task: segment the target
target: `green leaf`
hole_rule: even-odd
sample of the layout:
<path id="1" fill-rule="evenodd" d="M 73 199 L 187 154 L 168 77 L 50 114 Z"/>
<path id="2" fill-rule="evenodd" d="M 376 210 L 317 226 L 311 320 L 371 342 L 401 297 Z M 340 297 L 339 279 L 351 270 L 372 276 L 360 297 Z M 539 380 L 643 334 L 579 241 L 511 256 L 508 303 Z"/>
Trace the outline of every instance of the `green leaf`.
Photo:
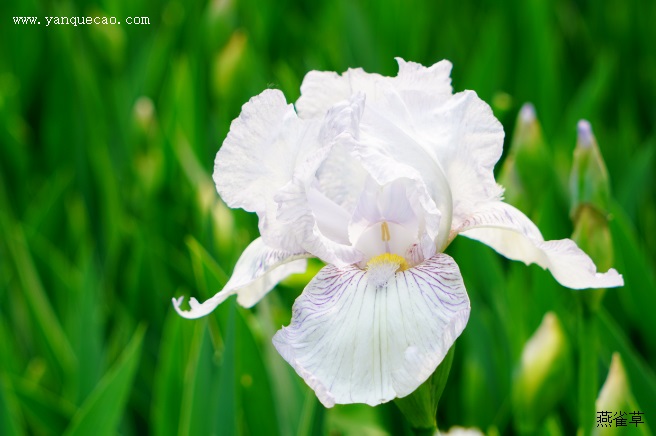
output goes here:
<path id="1" fill-rule="evenodd" d="M 6 377 L 0 375 L 0 434 L 7 436 L 20 436 L 25 434 L 25 431 L 19 418 L 18 409 L 19 411 L 18 404 Z"/>
<path id="2" fill-rule="evenodd" d="M 214 422 L 220 435 L 228 435 L 237 434 L 238 425 L 237 416 L 238 406 L 240 402 L 239 392 L 237 389 L 237 372 L 235 360 L 237 356 L 236 350 L 238 342 L 236 323 L 237 312 L 235 300 L 229 301 L 229 312 L 225 336 L 225 346 L 223 356 L 223 363 L 218 381 L 218 387 L 219 399 L 216 411 Z"/>
<path id="3" fill-rule="evenodd" d="M 261 329 L 256 318 L 250 311 L 239 308 L 237 311 L 236 322 L 238 343 L 237 348 L 237 363 L 236 374 L 239 385 L 241 403 L 244 411 L 243 422 L 246 432 L 250 434 L 266 434 L 272 436 L 278 435 L 280 432 L 276 410 L 272 405 L 274 401 L 270 377 L 263 359 L 264 355 L 261 348 L 258 333 Z M 264 341 L 270 342 L 272 337 L 265 337 Z"/>
<path id="4" fill-rule="evenodd" d="M 160 347 L 158 351 L 158 360 L 155 375 L 153 390 L 154 389 L 151 413 L 151 418 L 154 434 L 158 436 L 172 436 L 177 434 L 180 423 L 181 401 L 183 397 L 185 366 L 190 354 L 189 338 L 193 336 L 194 330 L 197 323 L 182 318 L 171 307 L 164 324 Z"/>
<path id="5" fill-rule="evenodd" d="M 94 390 L 82 405 L 73 418 L 71 423 L 65 433 L 66 436 L 81 436 L 93 434 L 97 436 L 108 435 L 115 435 L 130 392 L 141 353 L 142 343 L 146 327 L 140 326 L 134 334 L 132 339 L 118 360 L 100 381 Z"/>
<path id="6" fill-rule="evenodd" d="M 21 378 L 14 378 L 13 383 L 15 394 L 21 405 L 21 409 L 27 421 L 32 429 L 38 430 L 38 434 L 61 435 L 70 421 L 75 412 L 75 406 L 71 403 L 50 391 L 31 379 Z"/>
<path id="7" fill-rule="evenodd" d="M 0 184 L 0 233 L 5 236 L 5 243 L 14 265 L 19 282 L 34 322 L 47 347 L 50 362 L 65 376 L 73 375 L 77 365 L 77 359 L 47 296 L 40 279 L 40 275 L 34 263 L 21 225 L 12 221 L 5 193 L 4 186 Z"/>

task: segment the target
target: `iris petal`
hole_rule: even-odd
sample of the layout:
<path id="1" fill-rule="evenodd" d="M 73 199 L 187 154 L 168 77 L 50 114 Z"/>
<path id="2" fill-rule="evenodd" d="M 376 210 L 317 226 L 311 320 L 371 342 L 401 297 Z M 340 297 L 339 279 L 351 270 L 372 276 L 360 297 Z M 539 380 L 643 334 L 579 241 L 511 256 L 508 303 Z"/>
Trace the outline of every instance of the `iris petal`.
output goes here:
<path id="1" fill-rule="evenodd" d="M 623 285 L 623 278 L 614 268 L 604 273 L 598 273 L 594 262 L 570 239 L 545 241 L 537 228 L 528 217 L 511 205 L 501 202 L 491 202 L 486 204 L 462 223 L 460 228 L 451 233 L 453 238 L 457 232 L 467 237 L 481 241 L 509 259 L 522 261 L 527 264 L 535 263 L 551 272 L 555 279 L 564 286 L 574 289 L 618 287 Z"/>
<path id="2" fill-rule="evenodd" d="M 418 266 L 397 273 L 384 284 L 373 284 L 367 272 L 353 266 L 341 268 L 331 265 L 324 267 L 305 289 L 294 305 L 291 324 L 274 335 L 274 344 L 279 352 L 315 392 L 323 404 L 330 407 L 337 403 L 364 403 L 375 405 L 410 394 L 432 374 L 467 323 L 470 310 L 469 300 L 458 268 L 452 258 L 441 252 Z"/>
<path id="3" fill-rule="evenodd" d="M 181 316 L 190 319 L 198 318 L 208 314 L 229 297 L 236 294 L 238 303 L 245 307 L 252 307 L 279 282 L 289 275 L 296 273 L 301 273 L 305 271 L 307 262 L 305 258 L 310 256 L 305 253 L 292 253 L 270 248 L 264 244 L 262 238 L 258 238 L 251 243 L 241 255 L 230 278 L 225 287 L 211 298 L 200 304 L 195 298 L 191 298 L 189 311 L 182 310 L 181 307 L 184 297 L 174 298 L 173 303 L 176 310 Z"/>
<path id="4" fill-rule="evenodd" d="M 232 122 L 228 136 L 216 156 L 213 177 L 218 191 L 224 201 L 232 208 L 239 207 L 258 214 L 260 233 L 269 246 L 288 251 L 297 251 L 301 249 L 301 245 L 276 217 L 278 206 L 274 200 L 276 192 L 291 181 L 298 164 L 305 161 L 320 147 L 319 132 L 322 126 L 320 120 L 301 120 L 296 115 L 293 105 L 287 103 L 281 90 L 266 90 L 245 104 L 239 117 Z"/>

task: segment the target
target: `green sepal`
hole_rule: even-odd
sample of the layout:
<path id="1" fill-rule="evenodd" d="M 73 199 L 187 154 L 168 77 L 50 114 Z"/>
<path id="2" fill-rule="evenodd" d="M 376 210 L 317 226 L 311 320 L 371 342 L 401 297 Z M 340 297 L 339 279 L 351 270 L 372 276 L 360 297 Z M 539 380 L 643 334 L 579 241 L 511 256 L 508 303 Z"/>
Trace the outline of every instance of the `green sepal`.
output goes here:
<path id="1" fill-rule="evenodd" d="M 453 360 L 455 349 L 455 343 L 449 350 L 443 360 L 435 371 L 421 386 L 408 396 L 395 399 L 394 401 L 410 424 L 415 434 L 435 434 L 437 427 L 436 417 L 439 400 L 442 394 L 447 381 Z"/>

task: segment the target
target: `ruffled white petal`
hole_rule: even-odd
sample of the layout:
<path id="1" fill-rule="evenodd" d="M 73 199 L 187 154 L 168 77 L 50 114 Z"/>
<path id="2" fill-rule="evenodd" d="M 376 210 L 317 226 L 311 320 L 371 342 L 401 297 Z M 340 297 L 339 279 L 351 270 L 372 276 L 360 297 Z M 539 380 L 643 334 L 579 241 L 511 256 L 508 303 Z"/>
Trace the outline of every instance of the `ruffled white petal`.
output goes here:
<path id="1" fill-rule="evenodd" d="M 264 244 L 262 238 L 258 238 L 251 243 L 241 255 L 230 278 L 225 287 L 211 298 L 200 304 L 193 296 L 189 302 L 191 310 L 187 311 L 180 309 L 184 297 L 174 298 L 173 303 L 176 310 L 181 316 L 191 319 L 197 318 L 207 315 L 230 296 L 237 294 L 237 302 L 245 307 L 251 307 L 267 294 L 279 282 L 289 275 L 304 272 L 306 268 L 307 262 L 305 258 L 310 256 L 306 253 L 292 253 L 270 248 Z"/>
<path id="2" fill-rule="evenodd" d="M 284 95 L 278 90 L 266 90 L 245 104 L 239 117 L 233 121 L 228 135 L 216 156 L 213 177 L 219 194 L 230 207 L 239 207 L 258 214 L 260 232 L 268 245 L 284 250 L 295 251 L 300 250 L 298 243 L 289 239 L 290 235 L 278 226 L 276 220 L 277 205 L 274 201 L 274 196 L 277 191 L 291 180 L 298 164 L 306 159 L 320 147 L 321 120 L 299 120 L 292 104 L 287 104 Z"/>
<path id="3" fill-rule="evenodd" d="M 346 141 L 342 141 L 334 144 L 317 170 L 316 176 L 320 191 L 338 205 L 351 214 L 354 210 L 359 199 L 360 194 L 364 188 L 368 174 L 355 156 L 352 144 Z"/>
<path id="4" fill-rule="evenodd" d="M 465 219 L 482 203 L 500 198 L 502 190 L 494 181 L 493 168 L 501 155 L 504 135 L 502 126 L 494 116 L 490 107 L 471 90 L 452 95 L 449 75 L 452 65 L 446 60 L 427 68 L 398 58 L 399 72 L 396 77 L 385 77 L 358 70 L 350 70 L 343 74 L 312 72 L 307 75 L 301 89 L 302 95 L 296 105 L 302 117 L 311 117 L 325 112 L 332 104 L 357 92 L 366 93 L 367 103 L 361 125 L 359 140 L 365 150 L 364 154 L 381 153 L 391 158 L 393 162 L 405 164 L 419 172 L 442 214 L 442 236 L 438 241 L 438 249 L 443 249 L 452 216 L 456 226 Z"/>
<path id="5" fill-rule="evenodd" d="M 503 126 L 494 116 L 490 106 L 482 100 L 472 91 L 466 91 L 455 94 L 445 105 L 435 109 L 432 117 L 428 117 L 421 127 L 422 135 L 432 138 L 431 142 L 425 142 L 435 153 L 436 158 L 443 168 L 451 190 L 453 201 L 453 220 L 455 224 L 470 215 L 481 203 L 499 199 L 502 194 L 502 188 L 496 183 L 493 172 L 493 168 L 501 156 L 504 136 Z"/>
<path id="6" fill-rule="evenodd" d="M 301 118 L 310 118 L 324 115 L 330 107 L 341 100 L 349 99 L 353 94 L 360 92 L 365 93 L 370 102 L 375 102 L 380 95 L 381 88 L 376 85 L 383 83 L 396 89 L 411 92 L 429 93 L 434 98 L 452 94 L 450 74 L 452 66 L 449 61 L 443 60 L 427 68 L 415 62 L 407 62 L 400 58 L 396 58 L 400 70 L 396 77 L 386 77 L 378 74 L 365 72 L 362 68 L 349 69 L 341 75 L 333 72 L 310 71 L 305 77 L 301 86 L 301 96 L 295 105 Z"/>
<path id="7" fill-rule="evenodd" d="M 370 119 L 361 123 L 357 138 L 353 139 L 355 153 L 362 165 L 376 182 L 382 186 L 390 184 L 402 179 L 407 179 L 413 185 L 413 189 L 409 190 L 409 203 L 420 210 L 415 210 L 415 215 L 422 220 L 420 233 L 426 233 L 440 247 L 444 247 L 451 227 L 452 202 L 450 189 L 439 164 L 422 150 L 415 142 L 401 131 L 388 120 L 371 116 L 371 111 L 366 107 L 364 117 Z"/>
<path id="8" fill-rule="evenodd" d="M 290 180 L 293 174 L 298 145 L 295 141 L 288 141 L 288 130 L 292 129 L 296 117 L 293 106 L 287 103 L 283 94 L 278 90 L 266 90 L 245 104 L 239 117 L 233 121 L 227 137 L 216 156 L 213 176 L 219 193 L 228 206 L 235 208 L 239 207 L 252 212 L 262 212 L 276 189 Z"/>
<path id="9" fill-rule="evenodd" d="M 613 268 L 605 273 L 598 273 L 593 261 L 570 239 L 545 241 L 536 226 L 521 212 L 512 206 L 502 202 L 490 202 L 482 207 L 453 231 L 452 237 L 459 233 L 470 238 L 478 240 L 488 245 L 509 259 L 522 261 L 527 264 L 534 263 L 550 271 L 556 280 L 564 286 L 574 289 L 618 287 L 624 284 L 622 276 Z"/>
<path id="10" fill-rule="evenodd" d="M 494 179 L 493 168 L 501 155 L 504 134 L 502 126 L 494 116 L 489 106 L 472 91 L 466 91 L 444 98 L 435 98 L 429 93 L 401 91 L 390 87 L 379 92 L 381 96 L 375 103 L 366 107 L 361 124 L 360 142 L 365 149 L 372 149 L 391 157 L 396 162 L 405 164 L 417 170 L 431 190 L 431 195 L 437 203 L 443 198 L 447 201 L 442 185 L 446 184 L 450 191 L 450 212 L 456 222 L 469 215 L 480 203 L 498 199 L 502 191 Z M 445 211 L 441 205 L 440 210 Z"/>
<path id="11" fill-rule="evenodd" d="M 375 405 L 410 394 L 432 374 L 465 326 L 469 317 L 470 305 L 458 267 L 450 256 L 440 253 L 420 265 L 395 274 L 387 283 L 377 286 L 371 283 L 368 273 L 354 266 L 340 268 L 330 265 L 322 269 L 294 303 L 292 323 L 278 332 L 273 339 L 275 347 L 314 391 L 325 406 L 330 407 L 337 403 L 364 403 Z"/>
<path id="12" fill-rule="evenodd" d="M 274 200 L 278 206 L 276 219 L 280 228 L 305 251 L 321 259 L 326 262 L 342 266 L 359 262 L 362 258 L 362 254 L 349 244 L 347 231 L 350 212 L 334 199 L 323 193 L 317 175 L 323 164 L 337 145 L 342 144 L 348 145 L 354 126 L 357 126 L 364 102 L 362 95 L 357 95 L 349 100 L 336 105 L 327 113 L 321 132 L 322 147 L 297 166 L 291 181 L 276 192 Z M 345 180 L 349 177 L 348 173 L 332 174 L 336 181 Z M 349 180 L 344 183 L 349 188 L 353 186 Z"/>
<path id="13" fill-rule="evenodd" d="M 394 86 L 399 89 L 406 91 L 415 91 L 432 94 L 434 99 L 436 95 L 450 95 L 452 91 L 450 74 L 452 69 L 452 64 L 447 60 L 440 61 L 429 67 L 425 67 L 418 63 L 406 61 L 397 56 L 396 60 L 399 66 L 399 71 L 397 77 L 392 79 Z"/>
<path id="14" fill-rule="evenodd" d="M 389 80 L 389 78 L 373 73 L 368 73 L 359 67 L 355 69 L 349 69 L 341 75 L 334 72 L 311 71 L 304 77 L 301 87 L 301 95 L 295 105 L 300 117 L 306 119 L 324 116 L 329 108 L 343 100 L 347 100 L 357 93 L 364 93 L 369 98 L 374 98 L 376 90 L 375 84 L 379 81 Z"/>
<path id="15" fill-rule="evenodd" d="M 310 253 L 327 263 L 343 266 L 353 264 L 362 260 L 362 254 L 354 247 L 347 243 L 341 229 L 330 228 L 327 222 L 334 218 L 336 220 L 335 225 L 343 225 L 343 231 L 347 231 L 348 221 L 343 221 L 345 211 L 339 211 L 339 207 L 333 203 L 329 206 L 330 202 L 327 198 L 323 197 L 324 203 L 318 206 L 317 195 L 310 181 L 294 180 L 277 192 L 275 199 L 280 205 L 278 213 L 278 220 L 306 252 Z M 318 219 L 315 213 L 329 212 L 331 215 Z"/>

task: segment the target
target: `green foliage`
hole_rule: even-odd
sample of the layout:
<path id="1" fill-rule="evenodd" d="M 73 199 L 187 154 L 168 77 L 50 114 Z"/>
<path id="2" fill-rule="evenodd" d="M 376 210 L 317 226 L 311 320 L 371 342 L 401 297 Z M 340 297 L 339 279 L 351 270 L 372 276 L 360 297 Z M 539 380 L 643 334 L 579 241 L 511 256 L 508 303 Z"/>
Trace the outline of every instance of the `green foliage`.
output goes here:
<path id="1" fill-rule="evenodd" d="M 181 434 L 407 434 L 411 431 L 395 406 L 340 406 L 327 410 L 273 348 L 270 337 L 290 320 L 291 305 L 309 276 L 287 280 L 251 311 L 238 307 L 232 298 L 204 320 L 188 321 L 175 315 L 170 298 L 190 294 L 203 301 L 224 285 L 241 251 L 257 236 L 256 216 L 227 208 L 216 195 L 211 178 L 214 156 L 243 103 L 269 86 L 282 89 L 291 103 L 299 96 L 303 75 L 312 69 L 342 71 L 351 66 L 393 76 L 395 55 L 428 65 L 444 58 L 452 60 L 454 90 L 473 89 L 492 106 L 507 131 L 506 155 L 520 105 L 532 101 L 541 126 L 540 151 L 550 158 L 528 157 L 542 179 L 514 195 L 550 240 L 571 237 L 568 185 L 578 119 L 590 120 L 608 170 L 611 198 L 608 228 L 614 249 L 614 265 L 625 277 L 626 287 L 605 293 L 584 361 L 597 367 L 597 378 L 585 386 L 602 386 L 614 352 L 620 352 L 635 399 L 648 423 L 656 421 L 656 335 L 656 274 L 656 183 L 654 167 L 656 110 L 655 2 L 607 2 L 601 7 L 590 2 L 501 0 L 456 2 L 343 0 L 303 2 L 289 0 L 129 1 L 0 1 L 0 234 L 0 434 Z M 472 303 L 471 320 L 459 342 L 437 416 L 440 427 L 476 426 L 492 434 L 518 433 L 511 393 L 524 346 L 547 312 L 555 312 L 570 344 L 583 343 L 576 298 L 538 267 L 510 263 L 482 245 L 459 237 L 447 250 L 459 263 Z M 574 434 L 579 425 L 577 383 L 572 382 L 554 404 L 535 402 L 545 420 L 537 425 L 544 434 Z M 45 25 L 44 16 L 149 16 L 150 25 Z M 13 25 L 12 16 L 41 16 L 41 25 Z M 578 347 L 572 347 L 575 361 L 563 370 L 578 378 Z M 529 179 L 533 169 L 522 168 L 516 177 Z"/>

